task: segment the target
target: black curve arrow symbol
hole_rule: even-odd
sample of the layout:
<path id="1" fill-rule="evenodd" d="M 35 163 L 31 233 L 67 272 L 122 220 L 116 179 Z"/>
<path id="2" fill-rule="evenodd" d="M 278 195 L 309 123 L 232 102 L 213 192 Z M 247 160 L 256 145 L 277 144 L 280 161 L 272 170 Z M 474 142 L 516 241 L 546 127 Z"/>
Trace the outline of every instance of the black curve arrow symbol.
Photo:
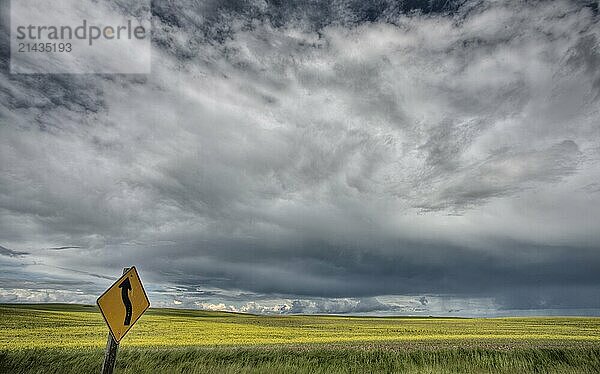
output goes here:
<path id="1" fill-rule="evenodd" d="M 122 300 L 126 310 L 126 313 L 124 323 L 126 326 L 130 325 L 132 314 L 132 306 L 131 302 L 129 298 L 129 292 L 132 288 L 128 277 L 117 287 L 121 288 L 121 292 Z"/>

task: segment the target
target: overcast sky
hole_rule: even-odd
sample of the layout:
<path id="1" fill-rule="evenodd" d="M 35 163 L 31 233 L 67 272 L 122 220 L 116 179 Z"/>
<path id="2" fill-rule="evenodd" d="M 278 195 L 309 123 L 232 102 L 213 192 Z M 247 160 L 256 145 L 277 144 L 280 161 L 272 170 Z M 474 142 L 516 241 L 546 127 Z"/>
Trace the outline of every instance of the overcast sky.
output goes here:
<path id="1" fill-rule="evenodd" d="M 600 314 L 600 28 L 597 1 L 404 1 L 260 1 L 153 1 L 152 74 L 144 75 L 9 75 L 6 27 L 4 31 L 0 99 L 0 302 L 93 302 L 127 265 L 137 266 L 153 305 L 273 313 L 349 313 L 455 315 L 542 314 Z"/>

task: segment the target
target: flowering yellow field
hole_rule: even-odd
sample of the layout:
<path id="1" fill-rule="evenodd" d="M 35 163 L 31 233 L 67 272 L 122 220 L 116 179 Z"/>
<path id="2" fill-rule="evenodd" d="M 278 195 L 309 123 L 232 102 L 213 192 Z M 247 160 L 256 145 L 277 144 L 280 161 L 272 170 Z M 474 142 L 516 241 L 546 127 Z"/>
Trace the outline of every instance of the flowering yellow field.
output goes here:
<path id="1" fill-rule="evenodd" d="M 600 347 L 600 318 L 512 318 L 490 319 L 428 318 L 392 318 L 313 316 L 259 316 L 212 312 L 181 310 L 151 309 L 133 328 L 120 345 L 128 347 L 221 346 L 244 346 L 315 343 L 343 343 L 354 344 L 392 342 L 397 343 L 458 346 L 514 345 L 525 346 L 552 345 L 571 346 L 588 345 Z M 32 306 L 6 306 L 0 306 L 0 349 L 7 350 L 35 348 L 92 347 L 102 347 L 106 344 L 107 329 L 101 316 L 94 307 L 58 305 Z"/>
<path id="2" fill-rule="evenodd" d="M 600 373 L 600 318 L 516 318 L 492 319 L 414 318 L 379 318 L 316 316 L 295 316 L 273 317 L 184 310 L 155 309 L 148 311 L 121 342 L 115 373 L 299 373 L 303 374 L 368 373 L 548 373 Z M 97 373 L 102 363 L 107 329 L 101 316 L 94 307 L 71 305 L 0 305 L 0 373 Z"/>

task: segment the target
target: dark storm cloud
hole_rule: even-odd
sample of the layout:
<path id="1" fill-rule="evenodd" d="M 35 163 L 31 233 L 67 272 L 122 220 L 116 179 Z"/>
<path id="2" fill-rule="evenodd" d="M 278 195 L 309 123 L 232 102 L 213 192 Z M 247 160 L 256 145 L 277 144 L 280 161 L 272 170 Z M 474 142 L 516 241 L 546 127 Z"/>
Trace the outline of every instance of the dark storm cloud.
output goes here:
<path id="1" fill-rule="evenodd" d="M 456 167 L 466 167 L 457 163 L 456 154 L 460 155 L 462 150 L 454 149 L 442 149 L 454 143 L 452 139 L 437 139 L 438 143 L 433 145 L 428 142 L 424 148 L 428 150 L 428 161 L 434 172 L 434 178 L 438 178 L 443 175 L 447 176 L 446 186 L 441 189 L 438 201 L 433 205 L 426 205 L 420 206 L 426 210 L 447 209 L 451 207 L 458 209 L 479 205 L 486 200 L 495 197 L 514 194 L 536 182 L 556 182 L 576 172 L 580 159 L 582 155 L 576 143 L 570 140 L 565 140 L 541 150 L 515 151 L 508 147 L 493 151 L 487 158 L 471 165 L 467 165 L 468 171 L 460 174 L 452 167 L 452 163 L 456 163 Z M 458 179 L 454 178 L 457 174 L 461 176 Z"/>
<path id="2" fill-rule="evenodd" d="M 152 13 L 165 27 L 195 30 L 194 36 L 220 41 L 232 35 L 232 19 L 244 21 L 250 23 L 254 20 L 266 21 L 277 27 L 283 27 L 290 23 L 301 22 L 312 30 L 318 30 L 330 25 L 339 25 L 350 26 L 366 22 L 393 21 L 400 15 L 412 12 L 431 13 L 456 11 L 466 1 L 438 0 L 418 0 L 400 1 L 384 0 L 370 1 L 348 0 L 320 1 L 311 0 L 291 1 L 255 1 L 251 0 L 207 1 L 200 2 L 194 1 L 180 1 L 176 3 L 157 0 L 152 2 Z"/>
<path id="3" fill-rule="evenodd" d="M 57 266 L 45 265 L 53 268 L 62 270 L 66 270 L 70 272 L 84 275 L 96 278 L 108 280 L 112 281 L 116 281 L 119 277 L 110 277 L 102 275 L 84 271 L 77 270 L 75 269 Z"/>
<path id="4" fill-rule="evenodd" d="M 600 33 L 596 3 L 572 2 L 333 1 L 315 2 L 154 1 L 153 74 L 146 76 L 100 75 L 8 75 L 5 70 L 0 77 L 0 236 L 2 247 L 0 300 L 92 300 L 126 266 L 136 264 L 158 304 L 262 313 L 450 313 L 484 313 L 486 309 L 600 309 L 600 194 L 600 133 L 598 107 L 600 96 Z"/>
<path id="5" fill-rule="evenodd" d="M 16 251 L 0 246 L 0 255 L 5 256 L 14 257 L 18 257 L 23 256 L 28 254 L 29 253 L 25 252 Z"/>
<path id="6" fill-rule="evenodd" d="M 46 248 L 49 250 L 59 250 L 76 249 L 80 249 L 83 247 L 77 246 L 59 246 L 61 247 L 56 247 Z"/>
<path id="7" fill-rule="evenodd" d="M 375 298 L 361 298 L 359 299 L 347 299 L 331 301 L 319 299 L 310 301 L 304 300 L 293 300 L 289 305 L 285 305 L 281 310 L 282 314 L 309 314 L 314 313 L 337 314 L 360 313 L 379 312 L 392 311 L 400 308 L 382 303 Z"/>
<path id="8" fill-rule="evenodd" d="M 394 246 L 379 242 L 376 248 L 368 246 L 358 248 L 349 244 L 336 247 L 313 243 L 304 247 L 290 246 L 283 251 L 269 253 L 266 248 L 254 249 L 250 246 L 228 244 L 230 248 L 239 248 L 236 252 L 213 250 L 211 255 L 178 258 L 170 261 L 170 265 L 181 272 L 174 273 L 163 271 L 162 277 L 172 282 L 199 284 L 203 286 L 222 287 L 226 285 L 235 289 L 248 289 L 269 295 L 316 297 L 366 297 L 372 295 L 418 295 L 423 293 L 442 295 L 476 295 L 480 297 L 502 294 L 508 290 L 515 292 L 528 291 L 531 287 L 541 285 L 545 288 L 565 287 L 593 289 L 596 284 L 600 261 L 596 255 L 597 248 L 554 248 L 543 246 L 528 246 L 514 243 L 503 243 L 496 248 L 485 251 L 457 247 L 418 243 L 398 243 Z M 146 262 L 147 269 L 157 271 L 165 265 L 160 258 L 154 262 Z M 206 280 L 195 279 L 194 273 L 202 273 Z"/>

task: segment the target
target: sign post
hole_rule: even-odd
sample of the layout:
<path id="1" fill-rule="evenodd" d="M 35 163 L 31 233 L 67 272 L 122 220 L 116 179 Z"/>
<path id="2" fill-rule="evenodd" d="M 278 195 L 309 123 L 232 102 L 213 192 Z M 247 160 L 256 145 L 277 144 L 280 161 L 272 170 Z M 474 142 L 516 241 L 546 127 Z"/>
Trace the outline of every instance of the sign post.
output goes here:
<path id="1" fill-rule="evenodd" d="M 118 345 L 121 340 L 147 309 L 150 305 L 149 301 L 135 267 L 123 269 L 123 276 L 118 280 L 106 291 L 97 299 L 97 304 L 103 317 L 109 328 L 109 332 L 103 365 L 101 374 L 112 374 L 116 360 Z"/>
<path id="2" fill-rule="evenodd" d="M 115 366 L 118 347 L 118 343 L 114 340 L 111 333 L 109 331 L 107 344 L 101 374 L 112 374 Z"/>

